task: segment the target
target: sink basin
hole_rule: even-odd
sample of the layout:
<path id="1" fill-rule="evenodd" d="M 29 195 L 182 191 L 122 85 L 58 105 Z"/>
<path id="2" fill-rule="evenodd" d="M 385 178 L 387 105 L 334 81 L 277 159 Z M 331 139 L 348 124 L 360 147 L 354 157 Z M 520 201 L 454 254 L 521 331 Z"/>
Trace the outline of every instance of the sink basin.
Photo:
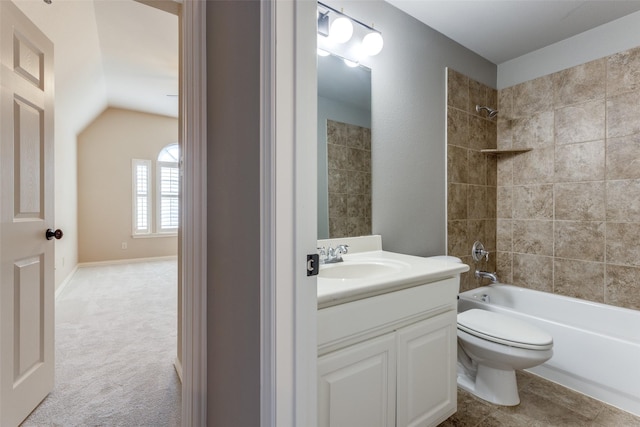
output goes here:
<path id="1" fill-rule="evenodd" d="M 398 263 L 386 261 L 346 261 L 348 262 L 324 265 L 320 268 L 319 277 L 327 279 L 360 279 L 371 278 L 394 273 L 399 271 L 406 267 L 403 263 Z"/>

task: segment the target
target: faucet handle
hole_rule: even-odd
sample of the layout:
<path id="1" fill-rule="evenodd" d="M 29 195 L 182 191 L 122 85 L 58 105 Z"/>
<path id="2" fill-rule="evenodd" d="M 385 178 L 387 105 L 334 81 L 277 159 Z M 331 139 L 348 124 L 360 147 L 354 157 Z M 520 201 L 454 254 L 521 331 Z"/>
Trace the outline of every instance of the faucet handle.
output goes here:
<path id="1" fill-rule="evenodd" d="M 348 252 L 349 245 L 343 244 L 336 246 L 336 252 L 339 254 L 347 254 Z"/>
<path id="2" fill-rule="evenodd" d="M 317 247 L 318 254 L 323 257 L 326 256 L 326 250 L 324 246 L 322 247 Z"/>
<path id="3" fill-rule="evenodd" d="M 477 241 L 473 243 L 472 252 L 472 257 L 475 262 L 479 262 L 480 261 L 484 258 L 485 262 L 489 260 L 489 252 L 485 250 L 485 249 L 482 243 L 478 241 Z"/>

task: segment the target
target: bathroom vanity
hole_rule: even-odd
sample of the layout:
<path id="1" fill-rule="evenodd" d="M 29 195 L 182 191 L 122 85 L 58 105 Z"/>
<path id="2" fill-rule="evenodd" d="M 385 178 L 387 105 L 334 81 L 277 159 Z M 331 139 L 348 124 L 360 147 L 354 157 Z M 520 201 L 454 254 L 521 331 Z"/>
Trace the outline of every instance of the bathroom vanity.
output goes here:
<path id="1" fill-rule="evenodd" d="M 467 265 L 382 251 L 379 235 L 360 239 L 378 239 L 360 246 L 362 242 L 351 239 L 336 239 L 337 244 L 348 243 L 352 249 L 341 264 L 321 266 L 318 282 L 318 425 L 322 427 L 334 426 L 435 426 L 456 411 L 456 320 L 460 273 L 468 270 Z"/>

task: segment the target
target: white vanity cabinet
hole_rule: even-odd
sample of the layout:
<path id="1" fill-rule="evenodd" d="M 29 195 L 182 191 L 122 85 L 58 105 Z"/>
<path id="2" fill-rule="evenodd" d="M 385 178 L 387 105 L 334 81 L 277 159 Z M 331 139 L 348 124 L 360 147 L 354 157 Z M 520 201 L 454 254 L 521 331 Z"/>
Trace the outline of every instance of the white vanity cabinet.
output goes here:
<path id="1" fill-rule="evenodd" d="M 454 277 L 320 309 L 318 315 L 319 358 L 318 363 L 318 427 L 346 427 L 435 426 L 456 411 L 456 300 L 459 278 Z"/>

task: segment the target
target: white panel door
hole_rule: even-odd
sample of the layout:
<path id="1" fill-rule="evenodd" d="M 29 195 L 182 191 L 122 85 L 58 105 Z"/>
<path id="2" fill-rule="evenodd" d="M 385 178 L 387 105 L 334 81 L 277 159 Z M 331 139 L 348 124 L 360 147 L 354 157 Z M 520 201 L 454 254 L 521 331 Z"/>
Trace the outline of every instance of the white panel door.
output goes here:
<path id="1" fill-rule="evenodd" d="M 10 1 L 0 0 L 0 270 L 0 426 L 7 427 L 18 426 L 53 388 L 54 371 L 54 243 L 45 238 L 45 231 L 53 225 L 53 45 Z"/>
<path id="2" fill-rule="evenodd" d="M 457 361 L 456 348 L 456 312 L 453 310 L 398 330 L 397 409 L 397 426 L 426 427 L 436 425 L 455 412 L 457 404 L 456 365 Z"/>
<path id="3" fill-rule="evenodd" d="M 318 427 L 386 427 L 395 426 L 395 332 L 327 354 L 318 359 Z"/>

